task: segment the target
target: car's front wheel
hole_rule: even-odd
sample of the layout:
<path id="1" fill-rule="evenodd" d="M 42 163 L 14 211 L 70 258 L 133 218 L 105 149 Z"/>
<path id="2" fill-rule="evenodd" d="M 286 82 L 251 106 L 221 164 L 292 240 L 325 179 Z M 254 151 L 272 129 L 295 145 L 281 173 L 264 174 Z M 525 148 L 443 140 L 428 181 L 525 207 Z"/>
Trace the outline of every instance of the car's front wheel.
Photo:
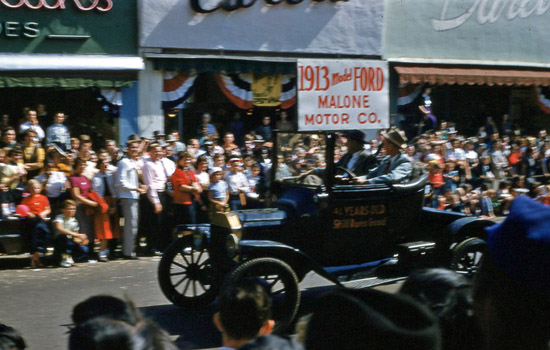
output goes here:
<path id="1" fill-rule="evenodd" d="M 288 264 L 281 260 L 273 258 L 256 258 L 238 265 L 230 274 L 226 282 L 228 284 L 232 284 L 247 278 L 253 278 L 258 280 L 266 289 L 270 294 L 273 300 L 273 318 L 275 321 L 274 333 L 283 333 L 293 321 L 297 314 L 300 303 L 300 294 L 298 278 L 293 270 Z"/>
<path id="2" fill-rule="evenodd" d="M 206 306 L 216 299 L 219 289 L 219 285 L 216 281 L 213 275 L 213 267 L 208 250 L 204 247 L 194 247 L 192 236 L 185 236 L 173 242 L 166 250 L 161 259 L 158 269 L 158 277 L 160 286 L 163 293 L 172 303 L 178 306 L 186 308 L 196 308 Z"/>

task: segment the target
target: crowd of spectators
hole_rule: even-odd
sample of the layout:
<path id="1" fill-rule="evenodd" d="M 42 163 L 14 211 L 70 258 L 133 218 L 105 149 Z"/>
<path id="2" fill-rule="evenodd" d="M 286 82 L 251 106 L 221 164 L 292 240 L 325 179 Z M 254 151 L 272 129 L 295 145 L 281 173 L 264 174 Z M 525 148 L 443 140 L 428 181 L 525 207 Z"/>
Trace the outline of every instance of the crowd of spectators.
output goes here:
<path id="1" fill-rule="evenodd" d="M 33 268 L 42 266 L 41 255 L 48 246 L 54 246 L 60 265 L 68 268 L 76 261 L 107 261 L 114 258 L 136 259 L 139 254 L 160 255 L 173 238 L 173 228 L 179 224 L 207 223 L 211 214 L 216 211 L 263 207 L 269 204 L 268 183 L 273 170 L 275 179 L 295 177 L 326 166 L 325 153 L 326 142 L 323 135 L 291 133 L 293 125 L 283 111 L 275 124 L 267 115 L 258 127 L 245 132 L 239 118 L 228 124 L 221 135 L 207 112 L 203 114 L 194 138 L 181 142 L 177 130 L 166 134 L 156 130 L 151 139 L 132 134 L 123 146 L 112 140 L 102 140 L 98 148 L 89 135 L 71 135 L 69 128 L 64 125 L 65 115 L 62 111 L 54 114 L 51 125 L 42 126 L 35 110 L 26 109 L 24 118 L 17 127 L 10 124 L 9 117 L 3 116 L 0 154 L 0 202 L 2 219 L 19 220 L 25 216 L 24 229 L 30 242 Z M 536 137 L 526 136 L 505 122 L 499 128 L 491 119 L 474 137 L 459 135 L 455 125 L 442 121 L 437 130 L 427 131 L 409 140 L 405 153 L 418 166 L 424 168 L 429 174 L 425 205 L 439 209 L 456 211 L 478 216 L 506 215 L 513 198 L 524 192 L 546 204 L 550 203 L 550 189 L 545 181 L 549 178 L 550 140 L 542 129 Z M 363 152 L 376 160 L 386 156 L 381 137 L 362 143 Z M 338 162 L 349 150 L 351 143 L 343 134 L 335 142 L 334 161 Z M 290 132 L 279 136 L 277 149 L 273 148 L 273 131 L 275 127 Z M 271 169 L 272 151 L 277 153 L 277 169 Z M 307 177 L 304 182 L 317 183 L 323 179 Z M 121 246 L 121 256 L 115 256 L 117 246 Z"/>
<path id="2" fill-rule="evenodd" d="M 278 301 L 269 294 L 269 286 L 258 278 L 245 278 L 223 287 L 216 303 L 213 323 L 221 334 L 222 349 L 261 350 L 314 350 L 405 349 L 432 350 L 475 349 L 485 350 L 518 349 L 549 350 L 550 324 L 548 316 L 550 309 L 550 259 L 548 254 L 550 234 L 547 224 L 550 219 L 550 208 L 526 196 L 520 196 L 511 204 L 510 215 L 502 222 L 487 228 L 487 252 L 473 281 L 452 271 L 443 269 L 424 269 L 413 271 L 395 295 L 372 288 L 356 289 L 340 287 L 314 298 L 312 304 L 296 325 L 295 332 L 289 336 L 271 334 L 277 324 L 273 314 Z M 71 328 L 68 338 L 68 349 L 143 350 L 178 349 L 167 333 L 153 321 L 141 315 L 132 302 L 107 295 L 98 295 L 85 300 L 73 307 Z M 25 349 L 26 345 L 23 336 L 12 327 L 0 323 L 0 349 Z"/>

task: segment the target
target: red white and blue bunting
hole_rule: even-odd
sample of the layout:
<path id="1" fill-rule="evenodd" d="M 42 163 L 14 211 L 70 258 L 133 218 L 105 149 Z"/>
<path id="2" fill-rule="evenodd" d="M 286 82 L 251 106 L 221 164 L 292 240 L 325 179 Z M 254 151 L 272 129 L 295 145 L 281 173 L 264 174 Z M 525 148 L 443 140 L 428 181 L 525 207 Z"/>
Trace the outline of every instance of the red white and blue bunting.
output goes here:
<path id="1" fill-rule="evenodd" d="M 534 90 L 535 97 L 538 105 L 541 110 L 546 114 L 550 114 L 550 98 L 544 93 L 543 89 L 539 87 L 535 87 Z"/>
<path id="2" fill-rule="evenodd" d="M 165 72 L 164 75 L 162 99 L 162 108 L 166 110 L 169 109 L 182 109 L 184 102 L 194 93 L 194 86 L 197 76 L 196 72 L 189 72 L 185 73 L 179 72 Z"/>
<path id="3" fill-rule="evenodd" d="M 253 100 L 252 83 L 252 74 L 225 74 L 221 73 L 215 75 L 218 85 L 227 98 L 240 109 L 248 109 L 252 108 L 254 104 Z M 282 87 L 280 100 L 282 109 L 287 109 L 293 106 L 296 102 L 296 78 L 291 75 L 282 75 Z"/>
<path id="4" fill-rule="evenodd" d="M 421 92 L 422 85 L 420 84 L 400 83 L 399 88 L 399 96 L 397 102 L 398 106 L 403 106 L 412 103 L 418 96 Z"/>

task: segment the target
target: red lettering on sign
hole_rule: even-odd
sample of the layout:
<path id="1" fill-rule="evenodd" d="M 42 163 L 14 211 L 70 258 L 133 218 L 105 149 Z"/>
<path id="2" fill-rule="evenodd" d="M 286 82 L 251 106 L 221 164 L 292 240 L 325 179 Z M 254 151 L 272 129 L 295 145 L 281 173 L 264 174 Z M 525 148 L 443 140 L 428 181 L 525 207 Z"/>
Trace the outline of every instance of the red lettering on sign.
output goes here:
<path id="1" fill-rule="evenodd" d="M 337 113 L 325 113 L 323 114 L 319 113 L 317 114 L 305 114 L 305 125 L 338 125 L 349 124 L 350 116 L 346 113 L 339 114 Z"/>
<path id="2" fill-rule="evenodd" d="M 54 0 L 56 4 L 51 4 L 53 0 L 19 0 L 17 3 L 13 3 L 8 0 L 0 0 L 0 4 L 5 6 L 9 8 L 15 8 L 26 7 L 30 9 L 40 9 L 43 7 L 47 9 L 66 9 L 66 1 L 72 1 L 70 0 Z M 101 12 L 107 12 L 111 10 L 113 6 L 113 0 L 94 0 L 88 5 L 83 5 L 82 2 L 84 0 L 72 0 L 75 6 L 82 11 L 90 11 L 95 9 Z"/>
<path id="3" fill-rule="evenodd" d="M 354 79 L 353 77 L 354 84 L 353 88 L 355 92 L 359 89 L 363 91 L 382 91 L 384 84 L 384 76 L 383 72 L 381 68 L 376 68 L 376 70 L 371 67 L 366 68 L 364 67 L 355 67 L 353 73 L 354 71 Z"/>
<path id="4" fill-rule="evenodd" d="M 369 108 L 369 95 L 346 95 L 342 96 L 338 95 L 326 95 L 324 96 L 318 96 L 318 108 L 334 108 L 338 109 L 347 108 Z"/>

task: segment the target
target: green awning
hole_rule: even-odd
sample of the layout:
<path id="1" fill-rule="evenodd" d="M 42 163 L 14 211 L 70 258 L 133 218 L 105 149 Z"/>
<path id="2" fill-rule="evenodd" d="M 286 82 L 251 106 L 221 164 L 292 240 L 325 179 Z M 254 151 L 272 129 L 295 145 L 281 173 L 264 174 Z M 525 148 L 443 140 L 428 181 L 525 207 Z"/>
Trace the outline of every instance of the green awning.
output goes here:
<path id="1" fill-rule="evenodd" d="M 287 74 L 295 74 L 296 70 L 296 62 L 270 62 L 267 58 L 263 61 L 259 60 L 221 59 L 190 58 L 153 58 L 154 65 L 154 69 L 158 70 L 177 71 L 187 72 L 192 71 L 199 73 L 212 72 L 216 73 L 222 71 L 228 74 L 246 73 Z"/>
<path id="2" fill-rule="evenodd" d="M 85 88 L 121 88 L 130 87 L 134 80 L 120 79 L 115 78 L 111 79 L 103 77 L 99 78 L 83 77 L 58 77 L 36 76 L 4 76 L 0 74 L 0 88 L 68 88 L 72 89 Z"/>

